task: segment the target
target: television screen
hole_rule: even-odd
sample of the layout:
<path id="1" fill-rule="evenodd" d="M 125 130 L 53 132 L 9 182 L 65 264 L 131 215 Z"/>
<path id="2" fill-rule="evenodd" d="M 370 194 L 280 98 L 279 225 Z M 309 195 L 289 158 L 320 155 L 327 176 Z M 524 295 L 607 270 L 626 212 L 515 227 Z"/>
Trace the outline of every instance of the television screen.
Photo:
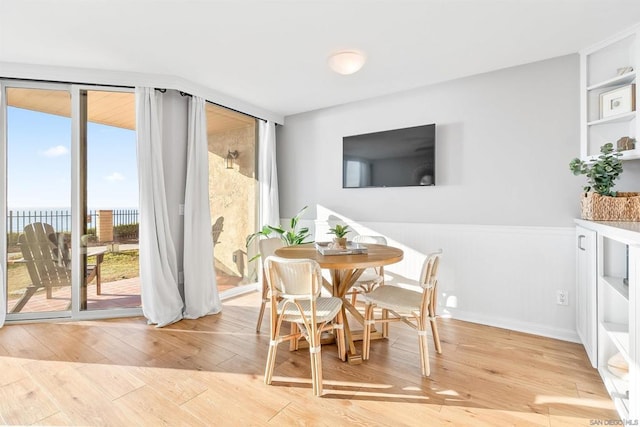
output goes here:
<path id="1" fill-rule="evenodd" d="M 430 186 L 435 185 L 435 124 L 343 137 L 343 188 L 390 187 L 415 186 Z"/>

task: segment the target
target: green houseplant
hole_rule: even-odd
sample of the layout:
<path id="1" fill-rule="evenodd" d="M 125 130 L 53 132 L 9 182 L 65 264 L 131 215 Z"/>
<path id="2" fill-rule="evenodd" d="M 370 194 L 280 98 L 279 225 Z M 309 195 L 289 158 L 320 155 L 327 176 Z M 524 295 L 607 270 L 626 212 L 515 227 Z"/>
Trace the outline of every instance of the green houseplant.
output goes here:
<path id="1" fill-rule="evenodd" d="M 334 242 L 341 248 L 346 248 L 347 239 L 345 238 L 346 234 L 350 232 L 348 225 L 337 224 L 329 230 L 328 234 L 334 234 L 335 236 Z"/>
<path id="2" fill-rule="evenodd" d="M 611 191 L 623 170 L 622 160 L 620 160 L 621 153 L 614 150 L 612 143 L 606 143 L 600 149 L 601 154 L 597 157 L 595 161 L 588 162 L 575 158 L 570 162 L 570 168 L 574 175 L 586 175 L 588 180 L 588 185 L 583 188 L 585 192 L 593 191 L 601 195 L 615 197 L 617 192 Z"/>
<path id="3" fill-rule="evenodd" d="M 588 181 L 581 200 L 582 219 L 608 221 L 640 221 L 640 193 L 626 193 L 613 191 L 615 182 L 623 172 L 622 155 L 619 151 L 614 150 L 612 143 L 606 143 L 600 149 L 600 155 L 592 160 L 586 161 L 575 158 L 570 162 L 569 166 L 574 175 L 586 175 Z"/>
<path id="4" fill-rule="evenodd" d="M 290 221 L 290 226 L 288 230 L 286 230 L 280 225 L 276 226 L 266 225 L 259 231 L 247 237 L 246 244 L 247 249 L 256 237 L 269 237 L 273 234 L 278 235 L 282 240 L 286 246 L 292 246 L 310 242 L 305 241 L 310 235 L 308 227 L 303 227 L 298 230 L 298 224 L 302 216 L 308 207 L 309 206 L 304 206 Z M 253 257 L 248 261 L 252 261 L 260 257 L 259 253 Z"/>

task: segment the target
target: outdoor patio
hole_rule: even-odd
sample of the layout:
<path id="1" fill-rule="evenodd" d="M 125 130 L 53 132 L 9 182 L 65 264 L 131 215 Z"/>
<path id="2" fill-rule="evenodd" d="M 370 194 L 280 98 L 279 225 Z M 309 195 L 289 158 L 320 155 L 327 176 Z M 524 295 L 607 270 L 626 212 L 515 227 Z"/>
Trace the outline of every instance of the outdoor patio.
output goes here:
<path id="1" fill-rule="evenodd" d="M 95 282 L 89 285 L 87 291 L 87 310 L 98 310 L 139 307 L 141 303 L 140 294 L 140 281 L 138 277 L 109 282 L 101 282 L 101 294 L 97 296 Z M 58 311 L 66 310 L 69 304 L 71 287 L 54 288 L 51 299 L 47 299 L 44 289 L 32 296 L 20 312 L 35 312 Z M 218 274 L 216 278 L 219 292 L 236 287 L 242 279 L 241 277 Z M 15 304 L 21 295 L 9 295 L 8 302 L 9 311 Z"/>

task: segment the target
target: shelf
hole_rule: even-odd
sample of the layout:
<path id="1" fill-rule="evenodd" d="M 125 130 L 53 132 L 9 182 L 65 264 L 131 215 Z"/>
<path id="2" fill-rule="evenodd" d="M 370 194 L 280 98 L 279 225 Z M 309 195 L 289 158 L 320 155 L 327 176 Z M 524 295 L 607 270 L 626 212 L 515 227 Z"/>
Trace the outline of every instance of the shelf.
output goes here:
<path id="1" fill-rule="evenodd" d="M 626 419 L 629 415 L 629 399 L 628 395 L 629 387 L 629 383 L 617 377 L 610 372 L 608 370 L 606 366 L 600 366 L 598 371 L 612 399 L 621 418 Z"/>
<path id="2" fill-rule="evenodd" d="M 635 111 L 630 112 L 621 114 L 592 121 L 587 123 L 587 126 L 592 126 L 605 124 L 614 123 L 628 122 L 632 120 L 637 116 Z"/>
<path id="3" fill-rule="evenodd" d="M 623 278 L 608 276 L 604 276 L 600 278 L 619 294 L 628 301 L 629 297 L 629 286 L 624 284 Z"/>
<path id="4" fill-rule="evenodd" d="M 622 156 L 619 158 L 624 161 L 629 160 L 640 159 L 640 149 L 635 149 L 633 150 L 629 150 L 621 151 Z M 588 162 L 597 160 L 600 154 L 595 155 L 595 154 L 582 159 L 583 160 Z"/>
<path id="5" fill-rule="evenodd" d="M 602 322 L 601 326 L 605 331 L 618 350 L 623 356 L 627 362 L 631 365 L 630 361 L 629 352 L 629 336 L 628 325 L 613 323 L 606 322 Z"/>
<path id="6" fill-rule="evenodd" d="M 637 72 L 634 71 L 621 75 L 587 87 L 588 91 L 596 89 L 605 88 L 610 88 L 617 86 L 621 86 L 632 83 L 636 77 L 636 73 Z"/>

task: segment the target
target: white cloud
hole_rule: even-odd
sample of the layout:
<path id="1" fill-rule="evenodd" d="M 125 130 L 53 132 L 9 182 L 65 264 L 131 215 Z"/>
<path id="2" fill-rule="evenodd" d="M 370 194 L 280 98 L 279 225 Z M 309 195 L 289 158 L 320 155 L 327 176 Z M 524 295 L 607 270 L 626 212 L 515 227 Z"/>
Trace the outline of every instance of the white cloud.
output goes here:
<path id="1" fill-rule="evenodd" d="M 68 153 L 68 149 L 65 147 L 61 145 L 57 145 L 57 146 L 49 148 L 49 149 L 42 151 L 38 153 L 47 157 L 56 157 L 64 155 Z"/>
<path id="2" fill-rule="evenodd" d="M 111 181 L 123 181 L 125 178 L 121 173 L 117 172 L 113 172 L 113 173 L 105 177 L 106 180 Z"/>

